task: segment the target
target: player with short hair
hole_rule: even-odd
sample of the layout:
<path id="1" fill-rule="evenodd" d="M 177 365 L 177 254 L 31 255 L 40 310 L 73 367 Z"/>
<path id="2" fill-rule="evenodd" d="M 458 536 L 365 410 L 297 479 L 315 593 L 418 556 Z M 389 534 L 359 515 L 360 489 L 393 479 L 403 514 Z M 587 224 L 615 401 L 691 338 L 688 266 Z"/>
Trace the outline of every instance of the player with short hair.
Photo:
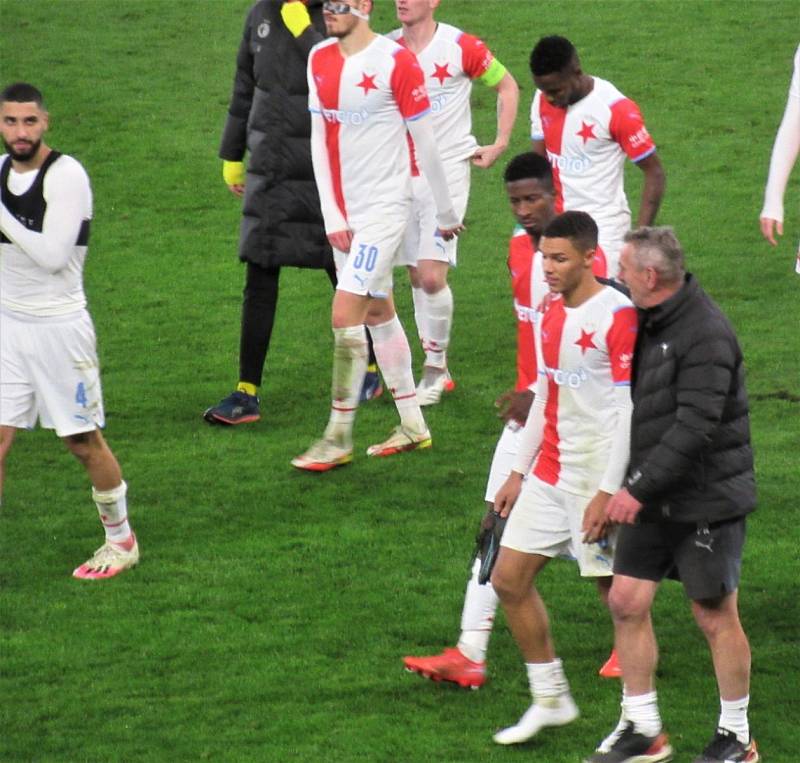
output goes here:
<path id="1" fill-rule="evenodd" d="M 434 132 L 457 215 L 462 219 L 466 211 L 470 187 L 470 162 L 481 168 L 489 168 L 508 146 L 518 107 L 519 89 L 515 80 L 481 40 L 453 26 L 435 21 L 434 14 L 441 0 L 395 0 L 397 16 L 403 27 L 387 35 L 415 54 L 423 71 L 431 104 Z M 417 388 L 418 401 L 424 406 L 438 403 L 443 393 L 455 387 L 448 370 L 447 357 L 453 318 L 453 295 L 447 280 L 449 269 L 457 264 L 457 237 L 447 241 L 436 235 L 435 207 L 427 180 L 414 165 L 412 178 L 413 200 L 412 212 L 398 263 L 408 266 L 418 334 L 425 354 L 423 372 Z M 472 133 L 470 97 L 474 79 L 497 91 L 497 128 L 494 143 L 481 147 Z"/>
<path id="2" fill-rule="evenodd" d="M 800 152 L 800 46 L 798 46 L 794 59 L 793 70 L 785 112 L 775 138 L 771 158 L 763 208 L 760 217 L 760 225 L 762 234 L 772 245 L 776 247 L 775 232 L 782 236 L 784 215 L 783 198 L 790 174 Z M 796 257 L 795 271 L 800 275 L 800 245 Z"/>
<path id="3" fill-rule="evenodd" d="M 429 180 L 437 211 L 437 225 L 445 241 L 463 229 L 451 201 L 429 118 L 430 106 L 422 72 L 412 52 L 372 31 L 368 23 L 373 0 L 325 2 L 324 17 L 330 37 L 313 48 L 308 62 L 309 106 L 312 116 L 312 159 L 328 238 L 333 247 L 339 275 L 332 308 L 334 351 L 331 415 L 325 433 L 307 452 L 291 461 L 299 469 L 326 471 L 352 461 L 352 429 L 366 363 L 365 321 L 373 338 L 376 357 L 384 379 L 393 396 L 401 421 L 388 439 L 367 449 L 369 456 L 385 456 L 431 446 L 431 436 L 416 398 L 408 341 L 394 309 L 392 294 L 392 266 L 406 226 L 411 204 L 411 164 L 407 134 L 413 139 L 417 159 Z"/>
<path id="4" fill-rule="evenodd" d="M 508 518 L 492 580 L 526 664 L 533 704 L 515 725 L 497 732 L 495 742 L 506 745 L 525 742 L 545 727 L 565 725 L 579 716 L 560 661 L 556 656 L 544 604 L 534 584 L 539 572 L 555 557 L 567 552 L 577 560 L 582 577 L 610 577 L 613 554 L 612 543 L 606 532 L 605 505 L 621 483 L 628 462 L 629 441 L 631 360 L 636 332 L 636 313 L 629 299 L 613 287 L 599 283 L 591 272 L 597 241 L 597 227 L 587 212 L 571 211 L 558 216 L 544 229 L 540 245 L 544 275 L 551 292 L 535 325 L 538 375 L 533 406 L 522 432 L 513 470 L 495 496 L 495 511 Z"/>
<path id="5" fill-rule="evenodd" d="M 99 430 L 105 423 L 94 327 L 88 311 L 82 280 L 92 215 L 92 195 L 88 176 L 78 160 L 50 148 L 43 140 L 49 119 L 40 90 L 27 83 L 14 83 L 0 92 L 0 132 L 7 153 L 0 157 L 0 403 L 0 493 L 2 489 L 5 460 L 19 428 L 32 428 L 38 419 L 43 427 L 54 430 L 85 468 L 92 482 L 92 494 L 105 530 L 106 541 L 89 560 L 75 569 L 72 575 L 83 580 L 109 578 L 138 563 L 139 548 L 127 518 L 126 486 L 118 463 Z"/>
<path id="6" fill-rule="evenodd" d="M 624 164 L 626 156 L 644 172 L 644 179 L 638 215 L 638 225 L 651 225 L 655 219 L 665 189 L 665 175 L 653 141 L 646 127 L 638 105 L 623 95 L 611 82 L 583 73 L 576 49 L 570 41 L 560 36 L 547 36 L 538 41 L 530 56 L 530 67 L 537 90 L 531 106 L 531 134 L 533 150 L 548 158 L 553 167 L 557 194 L 557 212 L 578 209 L 590 213 L 599 227 L 599 241 L 607 257 L 609 277 L 616 278 L 619 253 L 624 235 L 631 226 L 631 215 L 624 189 Z"/>
<path id="7" fill-rule="evenodd" d="M 549 292 L 544 275 L 539 245 L 542 232 L 555 216 L 555 193 L 550 165 L 544 157 L 534 153 L 525 153 L 512 158 L 504 172 L 505 187 L 512 210 L 518 223 L 510 240 L 507 264 L 511 276 L 514 310 L 517 317 L 517 379 L 514 389 L 501 395 L 497 402 L 501 417 L 507 422 L 495 449 L 485 494 L 487 509 L 493 511 L 495 495 L 510 474 L 519 448 L 520 432 L 528 417 L 537 381 L 537 365 L 534 334 L 534 327 L 540 315 L 539 307 Z M 462 613 L 460 637 L 455 648 L 447 648 L 440 654 L 429 656 L 408 656 L 403 659 L 406 669 L 435 681 L 449 681 L 466 688 L 480 688 L 486 681 L 486 655 L 499 601 L 491 583 L 479 584 L 481 560 L 476 558 L 467 587 Z M 599 246 L 595 253 L 593 272 L 601 278 L 606 275 L 605 258 Z M 600 576 L 597 580 L 603 600 L 607 595 L 610 578 Z M 614 656 L 604 666 L 600 674 L 611 676 L 617 660 Z"/>

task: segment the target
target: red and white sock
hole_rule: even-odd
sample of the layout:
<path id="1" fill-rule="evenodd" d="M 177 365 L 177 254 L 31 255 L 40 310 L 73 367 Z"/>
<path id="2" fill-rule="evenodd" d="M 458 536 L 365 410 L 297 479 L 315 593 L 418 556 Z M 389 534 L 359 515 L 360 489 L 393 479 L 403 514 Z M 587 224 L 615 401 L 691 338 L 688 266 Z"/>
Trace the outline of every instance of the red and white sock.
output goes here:
<path id="1" fill-rule="evenodd" d="M 368 360 L 368 349 L 365 327 L 362 325 L 333 329 L 334 345 L 330 419 L 324 435 L 345 446 L 351 445 L 353 424 Z"/>
<path id="2" fill-rule="evenodd" d="M 92 496 L 98 510 L 105 532 L 106 540 L 123 546 L 132 536 L 132 532 L 128 522 L 126 497 L 127 485 L 123 479 L 119 486 L 110 490 L 100 491 L 92 486 Z"/>
<path id="3" fill-rule="evenodd" d="M 384 379 L 392 394 L 403 426 L 414 432 L 424 432 L 427 428 L 417 400 L 412 370 L 412 357 L 407 338 L 396 313 L 392 319 L 384 323 L 368 327 L 373 339 L 373 346 L 377 362 Z"/>
<path id="4" fill-rule="evenodd" d="M 425 366 L 444 370 L 447 366 L 446 355 L 450 337 L 453 313 L 453 294 L 448 284 L 435 294 L 425 294 L 426 327 L 427 333 Z"/>

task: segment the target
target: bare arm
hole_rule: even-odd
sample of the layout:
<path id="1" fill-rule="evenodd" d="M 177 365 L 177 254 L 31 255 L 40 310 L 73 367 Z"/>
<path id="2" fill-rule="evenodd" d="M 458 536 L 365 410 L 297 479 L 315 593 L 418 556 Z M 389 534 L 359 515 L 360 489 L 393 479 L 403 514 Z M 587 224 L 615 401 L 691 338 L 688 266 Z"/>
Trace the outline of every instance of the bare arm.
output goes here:
<path id="1" fill-rule="evenodd" d="M 648 226 L 654 223 L 664 192 L 666 184 L 665 174 L 657 153 L 653 153 L 636 163 L 644 173 L 644 181 L 637 222 L 639 226 Z"/>
<path id="2" fill-rule="evenodd" d="M 511 74 L 507 71 L 495 88 L 497 92 L 497 130 L 494 144 L 477 148 L 472 160 L 474 165 L 485 169 L 491 166 L 503 152 L 507 149 L 517 114 L 519 99 L 519 87 Z"/>

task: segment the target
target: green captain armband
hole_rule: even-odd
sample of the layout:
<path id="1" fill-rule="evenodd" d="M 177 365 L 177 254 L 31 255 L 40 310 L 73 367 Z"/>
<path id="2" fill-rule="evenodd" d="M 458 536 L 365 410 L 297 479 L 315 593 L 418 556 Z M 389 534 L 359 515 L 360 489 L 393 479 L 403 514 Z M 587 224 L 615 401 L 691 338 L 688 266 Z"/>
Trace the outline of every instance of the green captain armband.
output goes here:
<path id="1" fill-rule="evenodd" d="M 490 87 L 496 87 L 507 73 L 506 67 L 495 58 L 484 73 L 478 78 L 482 83 Z"/>

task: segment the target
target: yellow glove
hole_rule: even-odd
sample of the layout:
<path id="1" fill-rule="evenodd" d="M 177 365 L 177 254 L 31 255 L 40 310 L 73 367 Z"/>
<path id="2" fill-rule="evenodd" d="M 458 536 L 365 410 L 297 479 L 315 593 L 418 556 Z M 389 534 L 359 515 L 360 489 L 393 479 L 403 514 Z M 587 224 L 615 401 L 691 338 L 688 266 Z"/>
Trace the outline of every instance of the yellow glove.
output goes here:
<path id="1" fill-rule="evenodd" d="M 284 2 L 281 8 L 281 15 L 284 23 L 287 28 L 295 38 L 299 37 L 311 24 L 311 20 L 307 8 L 302 0 L 289 0 L 288 2 Z"/>
<path id="2" fill-rule="evenodd" d="M 230 186 L 237 185 L 243 185 L 245 182 L 245 170 L 244 163 L 241 161 L 236 162 L 232 161 L 223 160 L 223 178 L 225 183 Z"/>

